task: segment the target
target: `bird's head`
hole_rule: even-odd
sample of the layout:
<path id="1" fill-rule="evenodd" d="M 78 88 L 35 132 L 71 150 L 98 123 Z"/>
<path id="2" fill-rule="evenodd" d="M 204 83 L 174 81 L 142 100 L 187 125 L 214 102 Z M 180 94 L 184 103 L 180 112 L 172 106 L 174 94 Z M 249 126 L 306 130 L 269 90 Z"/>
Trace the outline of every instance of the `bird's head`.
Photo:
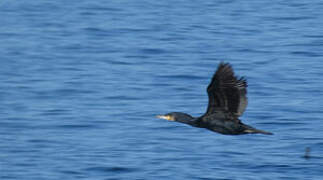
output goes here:
<path id="1" fill-rule="evenodd" d="M 175 121 L 183 123 L 190 124 L 193 122 L 194 118 L 191 116 L 185 113 L 177 112 L 170 112 L 172 113 L 168 113 L 164 115 L 157 115 L 156 117 L 161 119 L 165 119 L 169 121 Z"/>

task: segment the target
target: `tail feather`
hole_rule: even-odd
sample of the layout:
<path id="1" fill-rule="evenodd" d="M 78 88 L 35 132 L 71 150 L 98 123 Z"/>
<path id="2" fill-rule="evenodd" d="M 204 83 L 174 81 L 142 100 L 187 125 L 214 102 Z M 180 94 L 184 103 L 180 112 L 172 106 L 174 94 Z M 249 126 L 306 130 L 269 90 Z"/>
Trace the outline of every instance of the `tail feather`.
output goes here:
<path id="1" fill-rule="evenodd" d="M 273 135 L 273 133 L 261 130 L 252 128 L 253 129 L 247 129 L 243 132 L 248 133 L 256 134 L 257 133 L 269 135 Z"/>

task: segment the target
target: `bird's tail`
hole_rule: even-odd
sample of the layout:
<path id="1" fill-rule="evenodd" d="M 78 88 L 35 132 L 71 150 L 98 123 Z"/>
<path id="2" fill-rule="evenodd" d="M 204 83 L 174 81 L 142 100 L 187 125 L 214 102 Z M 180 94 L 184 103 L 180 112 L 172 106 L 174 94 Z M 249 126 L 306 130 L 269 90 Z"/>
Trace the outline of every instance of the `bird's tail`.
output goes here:
<path id="1" fill-rule="evenodd" d="M 260 134 L 273 135 L 273 133 L 261 130 L 253 128 L 249 128 L 251 129 L 247 129 L 243 132 L 250 134 L 249 133 L 253 134 L 260 133 Z"/>

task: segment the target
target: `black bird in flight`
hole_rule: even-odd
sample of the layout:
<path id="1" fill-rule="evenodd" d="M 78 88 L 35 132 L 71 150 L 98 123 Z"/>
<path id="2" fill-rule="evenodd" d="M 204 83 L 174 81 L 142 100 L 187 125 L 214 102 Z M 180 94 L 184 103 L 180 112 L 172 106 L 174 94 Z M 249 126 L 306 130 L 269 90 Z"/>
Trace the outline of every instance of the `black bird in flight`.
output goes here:
<path id="1" fill-rule="evenodd" d="M 239 118 L 243 113 L 247 106 L 247 80 L 243 77 L 240 78 L 235 75 L 231 66 L 229 63 L 225 63 L 221 62 L 219 66 L 207 88 L 208 97 L 209 99 L 208 103 L 208 107 L 206 113 L 200 117 L 193 117 L 188 114 L 180 112 L 173 112 L 163 115 L 159 115 L 156 117 L 172 121 L 181 122 L 196 127 L 209 129 L 209 130 L 223 134 L 230 135 L 253 134 L 258 133 L 263 134 L 272 135 L 272 133 L 254 128 L 241 122 Z"/>

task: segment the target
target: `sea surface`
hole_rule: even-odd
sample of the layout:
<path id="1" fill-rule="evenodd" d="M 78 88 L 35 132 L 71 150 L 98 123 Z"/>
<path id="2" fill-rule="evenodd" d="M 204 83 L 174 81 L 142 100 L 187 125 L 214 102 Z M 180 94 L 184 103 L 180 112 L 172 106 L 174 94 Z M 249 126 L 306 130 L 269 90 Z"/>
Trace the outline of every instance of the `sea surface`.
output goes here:
<path id="1" fill-rule="evenodd" d="M 203 180 L 323 180 L 323 1 L 287 0 L 240 1 L 236 0 L 171 1 L 93 0 L 89 1 L 35 0 L 29 1 L 1 0 L 0 8 L 0 180 L 60 180 L 64 179 L 127 180 L 154 180 L 158 179 L 177 180 L 197 179 Z M 206 111 L 208 98 L 206 88 L 220 61 L 231 63 L 237 75 L 247 77 L 249 105 L 241 118 L 246 124 L 274 133 L 273 136 L 257 135 L 228 136 L 174 122 L 156 119 L 155 115 L 176 111 L 185 112 L 198 117 Z M 309 158 L 304 158 L 305 148 L 310 148 Z"/>

